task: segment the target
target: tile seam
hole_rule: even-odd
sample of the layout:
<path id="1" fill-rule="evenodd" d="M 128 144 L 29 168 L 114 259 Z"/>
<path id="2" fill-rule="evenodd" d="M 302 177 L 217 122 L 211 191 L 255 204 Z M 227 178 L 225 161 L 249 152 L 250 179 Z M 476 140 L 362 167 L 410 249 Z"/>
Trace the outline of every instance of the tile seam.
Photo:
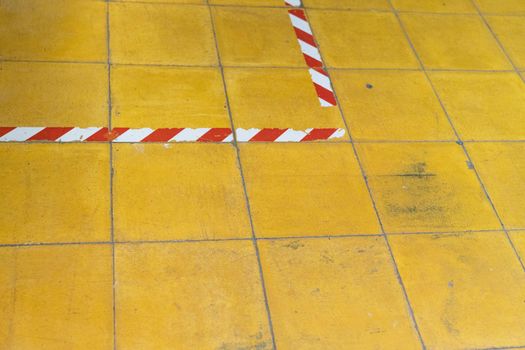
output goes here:
<path id="1" fill-rule="evenodd" d="M 238 144 L 236 132 L 233 133 L 232 145 L 235 149 L 236 155 L 236 160 L 239 171 L 240 178 L 243 189 L 247 215 L 249 220 L 251 232 L 251 240 L 254 250 L 256 258 L 260 284 L 261 282 L 261 288 L 264 306 L 267 318 L 268 326 L 272 343 L 273 350 L 277 350 L 275 335 L 272 316 L 268 298 L 268 295 L 261 258 L 253 221 L 250 203 L 241 160 L 240 151 Z M 209 3 L 209 0 L 206 0 L 206 4 L 208 9 L 215 46 L 218 64 L 220 70 L 225 98 L 226 106 L 230 122 L 231 130 L 236 130 L 232 114 L 228 91 L 223 67 L 221 57 L 219 45 L 216 32 L 213 10 Z"/>
<path id="2" fill-rule="evenodd" d="M 460 134 L 456 127 L 435 86 L 427 71 L 425 66 L 413 43 L 399 14 L 395 9 L 390 0 L 388 0 L 394 14 L 412 51 L 416 58 L 423 72 L 447 119 L 449 124 L 457 139 L 457 144 L 461 147 L 468 162 L 473 165 L 472 169 L 484 194 L 490 205 L 495 216 L 499 222 L 514 253 L 521 267 L 523 272 L 525 272 L 525 265 L 518 251 L 503 222 L 477 169 L 464 143 L 461 138 Z M 482 16 L 478 13 L 480 17 Z"/>
<path id="3" fill-rule="evenodd" d="M 381 235 L 385 243 L 396 279 L 401 290 L 410 322 L 417 337 L 422 349 L 425 350 L 426 346 L 419 328 L 419 326 L 415 317 L 412 305 L 410 301 L 403 281 L 399 272 L 398 266 L 394 256 L 376 203 L 373 192 L 369 183 L 367 175 L 357 150 L 357 148 L 354 142 L 349 124 L 346 118 L 338 97 L 337 91 L 335 86 L 332 87 L 339 111 L 349 137 L 349 143 L 351 144 L 353 152 L 360 170 L 361 175 L 364 181 L 370 200 L 381 231 Z M 308 12 L 305 8 L 305 15 L 308 17 Z M 315 33 L 314 27 L 311 32 Z"/>

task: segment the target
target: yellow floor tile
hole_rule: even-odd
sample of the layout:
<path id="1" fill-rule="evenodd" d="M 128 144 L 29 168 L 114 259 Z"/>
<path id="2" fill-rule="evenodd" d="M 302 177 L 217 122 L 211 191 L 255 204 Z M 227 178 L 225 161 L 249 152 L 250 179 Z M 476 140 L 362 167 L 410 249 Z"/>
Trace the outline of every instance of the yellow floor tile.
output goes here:
<path id="1" fill-rule="evenodd" d="M 87 64 L 19 63 L 2 62 L 0 66 L 0 113 L 3 126 L 57 126 L 61 127 L 70 126 L 84 127 L 99 126 L 107 126 L 108 120 L 107 102 L 108 94 L 107 70 L 105 65 Z"/>
<path id="2" fill-rule="evenodd" d="M 203 6 L 179 6 L 172 4 L 113 3 L 110 6 L 111 36 L 111 61 L 116 63 L 157 64 L 210 65 L 217 65 L 217 59 L 209 10 Z"/>
<path id="3" fill-rule="evenodd" d="M 511 232 L 509 234 L 517 250 L 517 251 L 521 258 L 522 262 L 525 262 L 525 230 L 521 231 L 517 231 Z"/>
<path id="4" fill-rule="evenodd" d="M 477 13 L 476 9 L 470 0 L 427 0 L 423 1 L 419 0 L 392 0 L 392 3 L 395 8 L 400 11 L 421 11 L 425 12 L 448 13 Z"/>
<path id="5" fill-rule="evenodd" d="M 521 70 L 525 70 L 525 44 L 523 40 L 525 36 L 525 17 L 503 16 L 486 16 L 487 19 L 491 27 L 509 55 L 514 64 Z"/>
<path id="6" fill-rule="evenodd" d="M 251 242 L 230 241 L 229 242 L 131 245 L 118 246 L 116 252 L 116 263 L 117 347 L 123 349 L 270 349 L 272 344 L 255 252 Z"/>
<path id="7" fill-rule="evenodd" d="M 475 0 L 479 6 L 482 12 L 502 13 L 513 14 L 525 14 L 525 3 L 521 0 Z"/>
<path id="8" fill-rule="evenodd" d="M 387 10 L 391 10 L 387 0 L 302 0 L 305 7 L 319 8 L 354 9 L 364 9 Z"/>
<path id="9" fill-rule="evenodd" d="M 433 82 L 448 112 L 462 139 L 467 140 L 512 140 L 525 138 L 525 86 L 516 73 L 481 73 L 437 72 L 430 75 Z"/>
<path id="10" fill-rule="evenodd" d="M 230 65 L 237 66 L 285 66 L 306 67 L 304 60 L 286 9 L 266 8 L 234 8 L 214 7 L 213 12 L 215 20 L 217 39 L 222 62 L 226 66 Z"/>
<path id="11" fill-rule="evenodd" d="M 125 2 L 129 2 L 150 3 L 161 3 L 180 4 L 197 4 L 204 5 L 206 4 L 206 0 L 118 0 L 120 1 Z"/>
<path id="12" fill-rule="evenodd" d="M 359 153 L 369 180 L 386 232 L 440 232 L 466 230 L 480 230 L 499 229 L 500 225 L 475 175 L 474 171 L 468 168 L 467 160 L 460 146 L 453 143 L 413 143 L 409 144 L 358 144 Z"/>
<path id="13" fill-rule="evenodd" d="M 251 6 L 282 6 L 282 7 L 286 6 L 285 4 L 285 0 L 208 0 L 210 5 L 228 5 Z"/>
<path id="14" fill-rule="evenodd" d="M 387 248 L 382 237 L 354 237 L 346 239 L 317 239 L 260 241 L 261 257 L 277 346 L 283 349 L 420 349 L 417 336 L 412 327 L 404 297 L 395 275 Z"/>
<path id="15" fill-rule="evenodd" d="M 301 130 L 318 127 L 335 128 L 344 128 L 344 122 L 337 107 L 331 108 L 324 108 L 320 106 L 319 100 L 309 74 L 307 70 L 289 69 L 244 69 L 226 68 L 225 73 L 225 78 L 228 91 L 233 119 L 236 127 L 247 128 L 292 128 Z M 348 135 L 344 135 L 344 139 L 348 139 Z"/>
<path id="16" fill-rule="evenodd" d="M 109 155 L 108 146 L 103 144 L 12 144 L 0 144 L 0 156 L 2 163 L 0 170 L 0 212 L 0 243 L 58 242 L 77 241 L 108 241 L 110 236 L 109 197 Z"/>
<path id="17" fill-rule="evenodd" d="M 112 99 L 113 125 L 129 127 L 230 127 L 230 122 L 226 107 L 226 101 L 221 74 L 218 68 L 191 68 L 118 66 L 112 69 Z"/>
<path id="18" fill-rule="evenodd" d="M 60 350 L 85 349 L 102 350 L 111 349 L 113 344 L 112 287 L 112 265 L 111 246 L 73 245 L 69 246 L 23 247 L 11 248 L 3 247 L 0 251 L 0 325 L 0 349 L 53 349 Z"/>
<path id="19" fill-rule="evenodd" d="M 390 13 L 357 12 L 337 11 L 322 11 L 310 10 L 308 14 L 326 64 L 330 67 L 375 68 L 417 68 L 418 64 L 402 31 L 394 15 Z"/>
<path id="20" fill-rule="evenodd" d="M 235 149 L 231 145 L 205 144 L 193 144 L 172 145 L 154 144 L 119 144 L 114 146 L 114 157 L 115 177 L 114 181 L 115 209 L 115 235 L 118 240 L 152 240 L 205 239 L 241 237 L 250 237 L 251 235 L 240 174 L 237 166 Z"/>
<path id="21" fill-rule="evenodd" d="M 525 333 L 522 328 L 525 321 L 525 304 L 522 299 L 525 292 L 525 275 L 504 233 L 489 233 L 450 235 L 417 235 L 395 236 L 390 238 L 393 251 L 419 326 L 424 340 L 429 349 L 470 349 L 515 346 L 525 343 Z"/>
<path id="22" fill-rule="evenodd" d="M 319 144 L 241 144 L 241 156 L 256 234 L 261 237 L 333 235 L 360 233 L 379 233 L 380 231 L 371 202 L 350 144 Z"/>
<path id="23" fill-rule="evenodd" d="M 475 166 L 478 171 L 501 218 L 507 228 L 525 228 L 525 203 L 523 200 L 523 194 L 525 191 L 525 179 L 523 175 L 525 172 L 525 144 L 519 143 L 474 143 L 466 145 Z"/>
<path id="24" fill-rule="evenodd" d="M 451 140 L 455 139 L 452 129 L 430 85 L 422 72 L 355 71 L 332 70 L 330 73 L 354 139 L 359 140 Z"/>
<path id="25" fill-rule="evenodd" d="M 103 62 L 107 60 L 106 39 L 106 4 L 101 1 L 81 1 L 59 0 L 48 1 L 36 0 L 3 0 L 0 9 L 0 58 L 39 60 L 66 60 L 99 61 Z"/>
<path id="26" fill-rule="evenodd" d="M 486 70 L 513 69 L 490 32 L 478 16 L 411 14 L 401 14 L 401 18 L 414 45 L 426 68 Z"/>

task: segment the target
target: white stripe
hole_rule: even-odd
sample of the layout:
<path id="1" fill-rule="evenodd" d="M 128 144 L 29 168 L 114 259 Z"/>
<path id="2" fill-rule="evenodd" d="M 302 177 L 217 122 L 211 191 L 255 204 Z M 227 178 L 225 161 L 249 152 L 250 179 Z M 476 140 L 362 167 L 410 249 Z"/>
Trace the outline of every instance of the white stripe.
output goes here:
<path id="1" fill-rule="evenodd" d="M 198 128 L 194 129 L 190 128 L 185 128 L 171 139 L 167 142 L 181 142 L 196 141 L 202 136 L 210 130 L 210 128 Z"/>
<path id="2" fill-rule="evenodd" d="M 293 129 L 287 129 L 284 133 L 277 138 L 274 142 L 296 142 L 302 140 L 307 134 L 306 132 L 302 131 L 297 131 Z"/>
<path id="3" fill-rule="evenodd" d="M 343 137 L 345 134 L 345 130 L 341 128 L 338 128 L 333 134 L 328 137 L 328 139 L 337 138 Z"/>
<path id="4" fill-rule="evenodd" d="M 311 35 L 312 35 L 312 32 L 308 22 L 296 16 L 291 13 L 289 13 L 290 18 L 293 26 Z"/>
<path id="5" fill-rule="evenodd" d="M 253 128 L 249 129 L 247 129 L 237 128 L 236 133 L 236 135 L 237 141 L 242 142 L 246 142 L 253 138 L 256 134 L 260 132 L 260 129 Z"/>
<path id="6" fill-rule="evenodd" d="M 321 107 L 330 107 L 335 106 L 329 102 L 325 100 L 320 97 L 319 96 L 319 100 Z"/>
<path id="7" fill-rule="evenodd" d="M 309 71 L 310 74 L 313 82 L 317 84 L 330 91 L 333 91 L 331 86 L 331 82 L 329 77 L 319 72 L 314 69 L 310 68 Z"/>
<path id="8" fill-rule="evenodd" d="M 46 128 L 44 127 L 17 127 L 11 131 L 1 137 L 0 138 L 0 142 L 13 141 L 25 141 L 44 129 Z"/>
<path id="9" fill-rule="evenodd" d="M 95 127 L 81 128 L 76 127 L 71 130 L 56 140 L 56 141 L 61 142 L 67 142 L 82 141 L 88 138 L 103 128 L 99 127 Z"/>
<path id="10" fill-rule="evenodd" d="M 115 139 L 114 138 L 113 142 L 139 142 L 152 133 L 153 133 L 154 130 L 149 128 L 140 128 L 138 129 L 130 129 L 126 131 Z"/>
<path id="11" fill-rule="evenodd" d="M 309 56 L 319 61 L 320 62 L 322 62 L 322 59 L 320 55 L 319 50 L 315 47 L 299 39 L 298 38 L 299 45 L 300 43 L 301 50 L 304 54 Z"/>
<path id="12" fill-rule="evenodd" d="M 288 5 L 296 7 L 300 7 L 301 5 L 301 1 L 299 0 L 287 0 L 285 1 Z"/>
<path id="13" fill-rule="evenodd" d="M 220 142 L 232 142 L 233 140 L 233 133 L 232 133 L 229 135 L 223 140 Z"/>

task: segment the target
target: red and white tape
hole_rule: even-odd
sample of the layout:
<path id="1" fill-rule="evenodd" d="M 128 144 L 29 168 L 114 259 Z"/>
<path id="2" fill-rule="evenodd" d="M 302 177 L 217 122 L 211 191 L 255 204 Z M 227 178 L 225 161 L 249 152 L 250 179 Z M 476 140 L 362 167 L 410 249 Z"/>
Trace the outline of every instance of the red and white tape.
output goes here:
<path id="1" fill-rule="evenodd" d="M 159 128 L 155 129 L 147 128 L 117 128 L 109 129 L 105 127 L 90 127 L 86 128 L 72 127 L 0 127 L 0 142 L 25 142 L 38 141 L 61 142 L 114 142 L 118 143 L 177 142 L 233 142 L 233 134 L 231 128 Z M 268 128 L 259 129 L 255 128 L 249 129 L 237 128 L 236 133 L 237 141 L 242 142 L 298 142 L 319 141 L 342 137 L 345 133 L 344 129 L 336 128 L 312 128 L 304 130 Z"/>
<path id="2" fill-rule="evenodd" d="M 304 10 L 300 9 L 289 9 L 289 16 L 305 61 L 309 68 L 309 71 L 321 105 L 323 107 L 329 107 L 337 105 L 330 78 L 327 71 L 323 68 L 324 64 L 306 16 Z M 285 3 L 290 6 L 300 6 L 300 1 L 286 0 Z"/>

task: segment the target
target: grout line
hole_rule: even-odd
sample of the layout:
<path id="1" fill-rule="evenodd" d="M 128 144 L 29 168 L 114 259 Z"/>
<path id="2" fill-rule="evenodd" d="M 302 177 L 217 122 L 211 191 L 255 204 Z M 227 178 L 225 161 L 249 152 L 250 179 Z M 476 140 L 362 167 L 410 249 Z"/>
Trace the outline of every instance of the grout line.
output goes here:
<path id="1" fill-rule="evenodd" d="M 524 84 L 525 82 L 525 77 L 522 76 L 518 68 L 514 62 L 511 57 L 505 49 L 504 45 L 502 43 L 499 38 L 494 31 L 485 17 L 480 10 L 476 0 L 471 0 L 472 5 L 476 8 L 477 12 L 477 13 L 484 23 L 486 27 L 490 32 L 494 38 L 500 49 L 512 66 L 513 67 L 513 71 L 516 72 Z"/>
<path id="2" fill-rule="evenodd" d="M 250 237 L 236 237 L 232 238 L 216 238 L 194 239 L 184 239 L 162 240 L 133 240 L 115 241 L 115 244 L 121 245 L 136 244 L 163 244 L 176 243 L 174 244 L 183 243 L 202 243 L 217 242 L 240 241 L 250 241 L 253 239 Z"/>
<path id="3" fill-rule="evenodd" d="M 112 300 L 113 334 L 113 350 L 117 349 L 116 315 L 116 268 L 115 247 L 114 224 L 114 194 L 113 190 L 114 184 L 113 157 L 113 144 L 110 139 L 108 143 L 109 153 L 109 163 L 110 181 L 109 185 L 110 197 L 110 235 L 112 254 Z M 112 100 L 111 77 L 111 52 L 110 41 L 111 37 L 110 30 L 110 4 L 108 0 L 106 2 L 106 35 L 107 63 L 108 94 L 107 98 L 108 114 L 108 129 L 112 130 Z"/>
<path id="4" fill-rule="evenodd" d="M 196 7 L 201 7 L 206 6 L 224 8 L 242 8 L 244 9 L 248 8 L 263 9 L 288 9 L 291 7 L 284 5 L 256 5 L 234 4 L 214 4 L 182 3 L 177 3 L 166 1 L 157 1 L 154 3 L 141 0 L 128 1 L 124 0 L 109 0 L 109 2 L 116 3 L 138 4 L 155 5 L 162 5 Z M 338 7 L 321 7 L 309 6 L 307 7 L 301 7 L 309 10 L 318 11 L 330 11 L 351 12 L 374 13 L 392 13 L 392 10 L 379 8 L 354 8 L 350 7 L 346 8 Z M 478 15 L 474 12 L 436 12 L 428 11 L 406 10 L 396 10 L 400 13 L 414 14 L 435 15 L 475 16 Z M 484 13 L 488 15 L 513 16 L 524 17 L 525 13 L 492 13 Z"/>
<path id="5" fill-rule="evenodd" d="M 164 63 L 125 63 L 109 62 L 110 67 L 147 67 L 170 68 L 190 68 L 188 69 L 205 68 L 216 69 L 221 68 L 217 65 L 211 65 Z M 85 64 L 102 65 L 108 65 L 108 62 L 96 61 L 88 61 L 70 60 L 72 61 L 58 60 L 6 59 L 1 59 L 0 62 L 11 63 L 17 63 L 68 64 L 76 64 L 81 65 Z M 325 65 L 325 69 L 330 70 L 355 71 L 376 71 L 399 72 L 421 72 L 422 68 L 398 68 L 376 67 L 337 67 Z M 504 73 L 515 72 L 515 69 L 503 69 L 499 70 L 491 69 L 465 69 L 443 68 L 427 68 L 427 72 L 450 72 L 473 73 Z M 250 65 L 223 65 L 222 68 L 235 69 L 277 69 L 304 70 L 306 66 L 293 66 L 257 65 Z"/>
<path id="6" fill-rule="evenodd" d="M 525 348 L 525 345 L 519 345 L 517 346 L 509 346 L 497 347 L 479 348 L 467 349 L 470 350 L 508 350 L 517 349 L 521 349 Z"/>
<path id="7" fill-rule="evenodd" d="M 460 135 L 453 122 L 451 117 L 446 108 L 433 82 L 424 66 L 423 62 L 416 49 L 399 15 L 395 10 L 390 0 L 387 0 L 392 8 L 394 13 L 406 39 L 418 61 L 420 66 L 424 73 L 426 78 L 430 85 L 432 90 L 438 101 L 457 139 L 457 144 L 460 145 L 469 163 L 472 164 L 472 169 L 481 187 L 483 192 L 500 224 L 515 255 L 523 271 L 525 271 L 525 265 L 514 244 L 496 208 L 480 175 L 469 154 L 464 142 L 461 139 Z"/>
<path id="8" fill-rule="evenodd" d="M 224 242 L 227 241 L 252 241 L 254 237 L 234 237 L 232 238 L 214 238 L 192 239 L 151 240 L 137 240 L 107 241 L 51 242 L 14 243 L 0 244 L 0 248 L 44 247 L 49 246 L 89 245 L 122 245 L 145 244 L 173 244 L 196 243 Z M 300 240 L 305 239 L 349 239 L 363 237 L 382 237 L 381 233 L 348 233 L 350 234 L 324 235 L 279 236 L 267 237 L 257 237 L 256 241 Z M 496 229 L 492 230 L 471 230 L 419 232 L 400 232 L 388 233 L 388 236 L 421 235 L 452 235 L 475 234 L 488 234 L 505 233 L 502 229 Z M 509 229 L 506 231 L 515 232 L 521 232 L 525 233 L 525 228 L 521 229 Z"/>
<path id="9" fill-rule="evenodd" d="M 232 144 L 236 151 L 236 157 L 244 193 L 246 208 L 251 230 L 252 242 L 256 256 L 258 267 L 259 275 L 264 302 L 272 344 L 273 350 L 277 350 L 275 335 L 267 291 L 261 259 L 253 222 L 251 208 L 247 190 L 240 154 L 240 149 L 237 140 L 237 136 L 235 132 L 232 132 L 233 140 Z M 208 7 L 212 30 L 213 32 L 214 40 L 218 63 L 221 75 L 228 114 L 232 130 L 236 130 L 233 119 L 226 82 L 224 71 L 222 64 L 218 41 L 216 33 L 214 17 L 212 8 L 209 3 L 209 0 L 205 0 Z"/>
<path id="10" fill-rule="evenodd" d="M 81 245 L 109 245 L 113 243 L 110 241 L 94 241 L 90 242 L 82 241 L 77 242 L 44 242 L 18 243 L 14 243 L 0 244 L 0 248 L 13 248 L 32 247 L 36 247 L 57 246 Z"/>
<path id="11" fill-rule="evenodd" d="M 413 308 L 410 301 L 404 284 L 399 271 L 397 263 L 394 256 L 382 221 L 374 197 L 369 181 L 362 162 L 359 156 L 356 145 L 354 144 L 349 125 L 347 121 L 337 94 L 335 85 L 332 85 L 333 91 L 341 117 L 347 131 L 349 138 L 349 142 L 351 145 L 358 165 L 372 204 L 378 223 L 380 227 L 383 239 L 388 250 L 394 271 L 401 290 L 403 294 L 409 316 L 421 346 L 423 350 L 427 348 L 426 347 L 414 314 Z M 316 38 L 314 29 L 311 28 L 314 38 Z M 305 8 L 305 13 L 308 19 L 308 15 Z M 318 51 L 322 52 L 321 47 Z M 319 48 L 319 43 L 317 43 Z"/>

